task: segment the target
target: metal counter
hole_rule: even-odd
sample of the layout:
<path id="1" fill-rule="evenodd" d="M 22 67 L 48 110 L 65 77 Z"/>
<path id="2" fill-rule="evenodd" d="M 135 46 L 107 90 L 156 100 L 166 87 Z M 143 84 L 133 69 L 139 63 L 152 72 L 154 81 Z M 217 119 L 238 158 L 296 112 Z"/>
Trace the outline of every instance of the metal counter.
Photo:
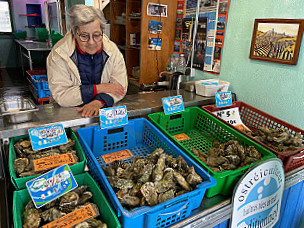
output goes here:
<path id="1" fill-rule="evenodd" d="M 82 118 L 80 114 L 77 111 L 77 107 L 65 108 L 61 107 L 57 104 L 48 104 L 39 106 L 39 111 L 34 114 L 32 121 L 13 125 L 4 119 L 0 120 L 0 139 L 5 139 L 16 136 L 27 134 L 28 129 L 49 124 L 53 124 L 62 123 L 64 127 L 74 127 L 91 124 L 97 124 L 99 121 L 98 117 L 94 117 Z M 146 115 L 154 112 L 158 112 L 162 111 L 162 98 L 170 96 L 182 95 L 185 107 L 207 105 L 215 102 L 215 97 L 203 97 L 187 91 L 180 90 L 178 91 L 163 91 L 151 93 L 130 95 L 124 96 L 126 97 L 114 106 L 121 106 L 126 105 L 128 112 L 128 117 L 132 118 Z"/>

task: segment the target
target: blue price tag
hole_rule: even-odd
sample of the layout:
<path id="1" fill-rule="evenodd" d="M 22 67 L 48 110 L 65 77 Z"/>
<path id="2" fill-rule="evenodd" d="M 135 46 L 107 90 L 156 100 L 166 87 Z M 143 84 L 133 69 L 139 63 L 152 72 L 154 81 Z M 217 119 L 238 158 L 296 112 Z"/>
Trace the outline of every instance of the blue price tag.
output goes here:
<path id="1" fill-rule="evenodd" d="M 181 95 L 177 95 L 179 96 L 169 97 L 162 98 L 163 107 L 165 115 L 171 114 L 184 111 L 184 107 L 183 100 Z"/>
<path id="2" fill-rule="evenodd" d="M 65 130 L 62 124 L 58 124 L 56 125 L 48 126 L 39 128 L 29 129 L 29 135 L 31 142 L 33 150 L 39 150 L 47 148 L 64 144 L 66 144 L 68 141 Z"/>
<path id="3" fill-rule="evenodd" d="M 116 126 L 124 125 L 128 123 L 128 119 L 126 106 L 118 106 L 120 107 L 115 107 L 100 109 L 99 111 L 100 121 L 100 125 L 101 129 L 103 129 L 111 127 L 118 127 Z"/>
<path id="4" fill-rule="evenodd" d="M 216 101 L 216 107 L 223 107 L 232 105 L 232 100 L 231 91 L 227 91 L 229 92 L 219 92 L 215 93 Z"/>
<path id="5" fill-rule="evenodd" d="M 74 178 L 69 166 L 66 164 L 50 171 L 36 178 L 26 182 L 26 186 L 36 208 L 39 208 L 52 201 L 56 199 L 77 187 L 78 185 Z"/>

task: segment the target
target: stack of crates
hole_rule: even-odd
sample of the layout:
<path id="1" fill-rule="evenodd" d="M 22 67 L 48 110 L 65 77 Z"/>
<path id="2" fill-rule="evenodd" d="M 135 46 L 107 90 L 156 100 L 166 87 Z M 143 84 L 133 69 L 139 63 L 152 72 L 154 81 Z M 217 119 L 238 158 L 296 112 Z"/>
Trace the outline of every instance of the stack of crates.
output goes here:
<path id="1" fill-rule="evenodd" d="M 50 91 L 49 89 L 47 76 L 45 70 L 31 70 L 27 71 L 27 76 L 30 90 L 32 91 L 34 97 L 38 99 L 45 98 L 49 98 L 50 96 Z"/>

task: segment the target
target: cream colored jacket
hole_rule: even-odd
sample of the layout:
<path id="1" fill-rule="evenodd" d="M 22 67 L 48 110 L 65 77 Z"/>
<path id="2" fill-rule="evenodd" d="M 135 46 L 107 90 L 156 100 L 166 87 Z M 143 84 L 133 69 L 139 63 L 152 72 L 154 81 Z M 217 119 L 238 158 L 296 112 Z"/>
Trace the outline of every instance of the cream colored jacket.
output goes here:
<path id="1" fill-rule="evenodd" d="M 67 107 L 76 106 L 83 104 L 80 88 L 81 82 L 80 75 L 77 67 L 71 58 L 71 57 L 75 50 L 75 40 L 69 31 L 62 39 L 57 42 L 47 58 L 47 71 L 49 87 L 53 99 L 61 106 Z M 109 57 L 104 66 L 101 77 L 101 84 L 108 83 L 116 83 L 121 85 L 127 90 L 128 85 L 126 67 L 122 54 L 114 43 L 105 35 L 103 37 L 103 49 Z M 124 96 L 118 97 L 108 93 L 113 98 L 115 103 L 122 99 Z"/>

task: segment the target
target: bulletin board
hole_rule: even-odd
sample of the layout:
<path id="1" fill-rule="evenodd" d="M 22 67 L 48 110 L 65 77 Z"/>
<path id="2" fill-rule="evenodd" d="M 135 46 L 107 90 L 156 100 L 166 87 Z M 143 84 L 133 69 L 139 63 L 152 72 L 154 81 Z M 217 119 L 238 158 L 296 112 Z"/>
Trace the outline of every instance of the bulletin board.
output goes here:
<path id="1" fill-rule="evenodd" d="M 218 74 L 220 73 L 220 69 L 222 52 L 223 47 L 225 30 L 227 22 L 227 18 L 230 0 L 200 0 L 197 32 L 193 46 L 193 30 L 196 14 L 197 4 L 197 0 L 178 0 L 177 11 L 176 29 L 174 47 L 174 52 L 179 54 L 184 53 L 186 57 L 192 52 L 192 48 L 194 48 L 193 64 L 192 67 L 203 71 Z"/>

